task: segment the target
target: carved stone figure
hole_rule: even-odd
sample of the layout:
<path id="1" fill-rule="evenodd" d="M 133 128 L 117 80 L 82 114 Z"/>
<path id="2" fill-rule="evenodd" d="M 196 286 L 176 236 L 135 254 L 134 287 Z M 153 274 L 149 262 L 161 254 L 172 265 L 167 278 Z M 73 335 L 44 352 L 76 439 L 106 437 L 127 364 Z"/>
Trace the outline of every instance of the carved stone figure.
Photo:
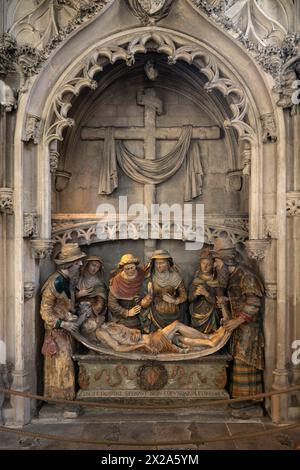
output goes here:
<path id="1" fill-rule="evenodd" d="M 217 296 L 223 296 L 223 289 L 221 288 L 214 272 L 213 266 L 214 262 L 210 248 L 205 248 L 200 252 L 199 269 L 196 274 L 189 291 L 190 310 L 191 320 L 191 326 L 206 334 L 216 331 L 220 325 L 220 319 L 221 315 L 217 303 Z"/>
<path id="2" fill-rule="evenodd" d="M 102 324 L 105 320 L 105 316 L 107 304 L 107 291 L 103 279 L 103 262 L 101 258 L 97 256 L 90 256 L 86 258 L 77 286 L 76 296 L 78 303 L 79 311 L 83 310 L 88 311 L 86 320 L 82 324 L 81 329 L 82 333 L 86 336 L 93 334 L 98 326 Z"/>
<path id="3" fill-rule="evenodd" d="M 140 315 L 143 309 L 147 309 L 151 302 L 151 298 L 147 293 L 145 283 L 146 270 L 141 267 L 138 259 L 131 254 L 126 254 L 122 256 L 118 266 L 118 272 L 111 278 L 109 289 L 108 306 L 112 321 L 115 322 L 120 323 L 130 328 L 140 328 L 141 324 Z"/>
<path id="4" fill-rule="evenodd" d="M 15 108 L 17 107 L 17 102 L 12 89 L 2 80 L 0 80 L 0 105 L 3 106 L 6 112 L 10 112 Z"/>
<path id="5" fill-rule="evenodd" d="M 232 318 L 224 322 L 224 327 L 232 336 L 230 341 L 229 350 L 233 357 L 233 361 L 230 379 L 230 394 L 234 398 L 257 394 L 262 392 L 263 383 L 262 372 L 264 368 L 264 344 L 262 320 L 262 302 L 264 295 L 264 287 L 260 279 L 248 266 L 240 265 L 237 252 L 226 237 L 215 241 L 213 253 L 220 283 L 227 286 L 227 290 Z M 253 405 L 252 400 L 248 402 L 237 403 L 233 407 L 244 407 Z"/>
<path id="6" fill-rule="evenodd" d="M 42 352 L 44 356 L 44 395 L 50 398 L 72 400 L 75 396 L 75 376 L 72 355 L 73 340 L 70 331 L 77 331 L 77 324 L 78 316 L 74 315 L 75 309 L 75 281 L 77 282 L 82 261 L 86 256 L 75 242 L 63 246 L 61 251 L 57 258 L 54 260 L 58 267 L 55 273 L 50 276 L 42 288 L 42 298 L 40 312 L 45 328 L 45 337 Z"/>
<path id="7" fill-rule="evenodd" d="M 269 114 L 265 114 L 260 118 L 262 123 L 263 139 L 263 143 L 273 142 L 271 143 L 273 143 L 277 141 L 277 129 L 274 114 L 272 113 L 267 113 Z"/>
<path id="8" fill-rule="evenodd" d="M 187 300 L 187 294 L 184 282 L 178 272 L 170 253 L 166 250 L 157 250 L 152 254 L 150 265 L 150 281 L 148 284 L 148 289 L 149 295 L 152 299 L 151 308 L 148 312 L 148 317 L 144 324 L 144 330 L 148 332 L 163 328 L 177 320 L 183 323 L 187 323 L 187 318 L 185 308 L 185 304 Z"/>
<path id="9" fill-rule="evenodd" d="M 123 325 L 112 323 L 103 324 L 96 332 L 96 336 L 101 342 L 118 352 L 128 352 L 138 350 L 154 354 L 167 353 L 187 353 L 189 348 L 184 345 L 200 347 L 216 347 L 223 339 L 225 332 L 223 327 L 213 334 L 207 335 L 203 334 L 196 330 L 177 321 L 173 321 L 170 325 L 149 334 L 144 334 L 139 330 L 127 328 Z M 178 342 L 182 346 L 179 347 L 172 343 L 176 334 L 180 336 Z"/>

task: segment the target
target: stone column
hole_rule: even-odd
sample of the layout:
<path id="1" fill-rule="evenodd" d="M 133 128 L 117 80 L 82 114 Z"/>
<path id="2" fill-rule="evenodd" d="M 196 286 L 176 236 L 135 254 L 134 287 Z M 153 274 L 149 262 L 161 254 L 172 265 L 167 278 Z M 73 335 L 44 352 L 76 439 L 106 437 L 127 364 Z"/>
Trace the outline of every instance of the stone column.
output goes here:
<path id="1" fill-rule="evenodd" d="M 287 242 L 286 211 L 286 189 L 287 185 L 286 178 L 286 155 L 287 145 L 285 135 L 285 130 L 282 128 L 281 136 L 277 145 L 277 246 L 277 301 L 276 324 L 277 337 L 276 340 L 276 367 L 273 373 L 274 378 L 273 385 L 273 390 L 281 390 L 289 387 L 288 371 L 286 366 L 287 362 L 287 331 L 288 317 L 286 301 L 287 283 L 286 279 L 287 275 L 287 263 L 286 246 Z M 272 398 L 272 418 L 275 424 L 285 423 L 288 419 L 288 403 L 289 397 L 286 395 L 277 395 Z M 283 121 L 280 125 L 284 126 Z"/>
<path id="2" fill-rule="evenodd" d="M 26 369 L 25 356 L 25 339 L 24 316 L 24 242 L 23 238 L 24 232 L 23 187 L 23 175 L 24 145 L 22 141 L 23 135 L 22 135 L 24 119 L 24 109 L 26 105 L 26 98 L 23 94 L 20 99 L 17 117 L 14 143 L 15 147 L 14 158 L 14 186 L 15 190 L 14 221 L 14 255 L 13 259 L 14 273 L 14 295 L 13 299 L 14 305 L 14 339 L 15 343 L 14 354 L 14 360 L 13 381 L 12 388 L 19 391 L 28 391 L 28 373 Z M 13 406 L 13 424 L 16 426 L 22 426 L 30 422 L 31 417 L 30 406 L 30 400 L 22 397 L 12 397 L 11 401 Z"/>

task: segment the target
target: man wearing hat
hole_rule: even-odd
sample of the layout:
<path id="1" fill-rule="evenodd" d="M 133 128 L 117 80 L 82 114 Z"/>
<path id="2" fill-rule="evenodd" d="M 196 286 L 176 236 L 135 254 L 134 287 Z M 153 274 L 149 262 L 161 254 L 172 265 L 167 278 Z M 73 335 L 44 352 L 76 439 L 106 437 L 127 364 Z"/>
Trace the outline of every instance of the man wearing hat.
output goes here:
<path id="1" fill-rule="evenodd" d="M 151 258 L 150 267 L 150 275 L 151 281 L 148 285 L 148 290 L 152 300 L 152 304 L 148 314 L 148 326 L 144 328 L 147 333 L 166 327 L 177 320 L 183 323 L 187 323 L 185 304 L 187 300 L 187 294 L 183 280 L 179 274 L 177 269 L 169 252 L 164 249 L 154 251 Z"/>
<path id="2" fill-rule="evenodd" d="M 71 334 L 69 332 L 77 330 L 76 324 L 78 317 L 73 314 L 75 310 L 75 300 L 74 285 L 78 280 L 80 268 L 86 255 L 82 252 L 77 243 L 70 243 L 63 246 L 57 258 L 54 260 L 58 268 L 55 273 L 50 276 L 42 288 L 42 296 L 40 312 L 45 328 L 45 337 L 42 352 L 44 356 L 44 395 L 50 398 L 72 400 L 75 398 L 75 380 L 74 365 L 72 359 L 72 347 L 73 343 Z"/>
<path id="3" fill-rule="evenodd" d="M 264 287 L 258 276 L 247 266 L 239 264 L 238 253 L 227 238 L 221 238 L 215 241 L 214 249 L 212 253 L 215 259 L 215 263 L 221 284 L 226 285 L 229 299 L 232 318 L 224 323 L 225 329 L 233 334 L 230 341 L 229 351 L 233 357 L 233 362 L 231 370 L 230 384 L 231 398 L 237 398 L 257 394 L 263 392 L 263 383 L 262 372 L 264 368 L 264 344 L 262 318 L 262 302 L 264 294 Z M 250 406 L 254 404 L 251 399 L 231 406 L 238 408 Z"/>
<path id="4" fill-rule="evenodd" d="M 142 327 L 141 320 L 141 315 L 149 306 L 151 302 L 151 297 L 147 294 L 145 282 L 146 270 L 141 267 L 139 259 L 131 254 L 126 254 L 122 256 L 118 265 L 118 272 L 111 278 L 109 289 L 108 306 L 112 321 L 122 324 L 130 328 L 135 328 L 139 329 Z"/>
<path id="5" fill-rule="evenodd" d="M 213 257 L 210 248 L 203 248 L 200 253 L 199 264 L 199 270 L 197 271 L 189 292 L 190 311 L 191 319 L 191 326 L 204 333 L 209 334 L 217 330 L 220 325 L 221 313 L 217 304 L 217 297 L 224 294 L 223 290 L 220 286 L 213 269 L 214 263 Z"/>

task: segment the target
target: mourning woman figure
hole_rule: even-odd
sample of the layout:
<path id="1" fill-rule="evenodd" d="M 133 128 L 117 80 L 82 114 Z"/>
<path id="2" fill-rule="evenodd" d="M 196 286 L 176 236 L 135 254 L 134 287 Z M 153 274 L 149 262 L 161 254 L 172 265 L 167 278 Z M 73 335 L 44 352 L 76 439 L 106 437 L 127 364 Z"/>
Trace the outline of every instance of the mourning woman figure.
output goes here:
<path id="1" fill-rule="evenodd" d="M 149 294 L 152 298 L 151 310 L 148 316 L 148 326 L 143 328 L 145 332 L 149 332 L 166 327 L 176 320 L 186 324 L 186 318 L 185 305 L 187 298 L 187 294 L 183 280 L 179 274 L 177 269 L 170 254 L 167 250 L 156 250 L 151 257 L 150 270 L 151 268 L 150 281 L 148 284 L 148 290 Z"/>
<path id="2" fill-rule="evenodd" d="M 84 322 L 81 328 L 82 333 L 87 336 L 94 332 L 99 325 L 105 320 L 105 316 L 107 304 L 107 291 L 103 279 L 103 262 L 100 257 L 94 256 L 89 256 L 85 261 L 85 263 L 82 269 L 78 284 L 77 283 L 76 297 L 79 309 L 79 313 L 82 313 L 84 310 L 89 312 L 88 318 Z"/>
<path id="3" fill-rule="evenodd" d="M 200 253 L 199 266 L 199 270 L 197 271 L 189 292 L 191 322 L 191 326 L 206 334 L 212 333 L 218 329 L 220 325 L 221 313 L 217 305 L 217 296 L 223 296 L 223 289 L 221 288 L 214 271 L 214 262 L 210 248 L 204 248 Z"/>

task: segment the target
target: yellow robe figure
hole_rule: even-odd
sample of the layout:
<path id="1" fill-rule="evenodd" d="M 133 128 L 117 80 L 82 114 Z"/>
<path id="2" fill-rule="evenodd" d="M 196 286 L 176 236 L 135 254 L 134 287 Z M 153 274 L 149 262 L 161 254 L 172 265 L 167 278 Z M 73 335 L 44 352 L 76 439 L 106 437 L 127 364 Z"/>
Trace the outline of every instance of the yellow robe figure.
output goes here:
<path id="1" fill-rule="evenodd" d="M 45 338 L 42 350 L 44 357 L 44 395 L 51 398 L 73 400 L 75 397 L 75 379 L 74 366 L 72 358 L 73 340 L 69 332 L 60 328 L 61 322 L 69 320 L 73 302 L 71 298 L 70 284 L 70 280 L 63 275 L 60 271 L 57 271 L 47 280 L 42 289 L 42 299 L 40 313 L 44 322 L 45 330 Z"/>

